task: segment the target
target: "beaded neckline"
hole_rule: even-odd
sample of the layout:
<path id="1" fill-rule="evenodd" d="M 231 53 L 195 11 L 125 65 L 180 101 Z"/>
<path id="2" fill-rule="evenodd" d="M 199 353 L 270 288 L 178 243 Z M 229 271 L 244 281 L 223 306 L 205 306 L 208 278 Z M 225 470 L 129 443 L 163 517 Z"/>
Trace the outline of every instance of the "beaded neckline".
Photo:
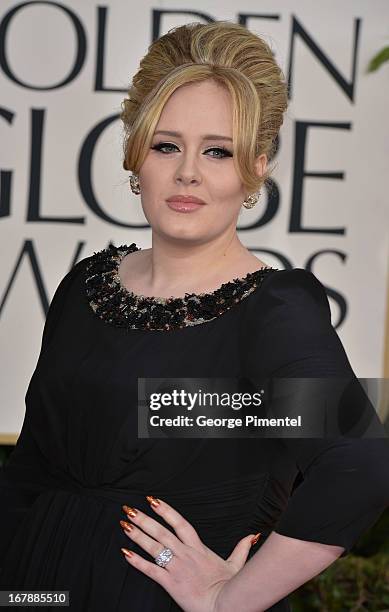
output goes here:
<path id="1" fill-rule="evenodd" d="M 278 269 L 273 267 L 263 268 L 223 284 L 214 291 L 206 293 L 185 293 L 185 297 L 152 297 L 134 293 L 123 286 L 118 272 L 121 261 L 129 253 L 142 250 L 133 242 L 130 246 L 124 244 L 118 247 L 111 245 L 107 248 L 95 253 L 90 257 L 86 266 L 86 293 L 89 304 L 97 316 L 103 320 L 116 326 L 130 329 L 169 330 L 178 329 L 211 321 L 225 312 L 253 292 L 262 282 L 267 273 Z"/>

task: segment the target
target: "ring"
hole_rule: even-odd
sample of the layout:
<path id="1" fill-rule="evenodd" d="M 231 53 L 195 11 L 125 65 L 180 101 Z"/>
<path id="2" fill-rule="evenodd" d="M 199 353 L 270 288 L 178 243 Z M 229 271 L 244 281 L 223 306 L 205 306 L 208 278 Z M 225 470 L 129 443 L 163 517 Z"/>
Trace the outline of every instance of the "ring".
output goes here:
<path id="1" fill-rule="evenodd" d="M 161 567 L 166 567 L 166 566 L 171 560 L 174 555 L 170 548 L 164 548 L 154 560 L 156 564 L 160 566 Z"/>

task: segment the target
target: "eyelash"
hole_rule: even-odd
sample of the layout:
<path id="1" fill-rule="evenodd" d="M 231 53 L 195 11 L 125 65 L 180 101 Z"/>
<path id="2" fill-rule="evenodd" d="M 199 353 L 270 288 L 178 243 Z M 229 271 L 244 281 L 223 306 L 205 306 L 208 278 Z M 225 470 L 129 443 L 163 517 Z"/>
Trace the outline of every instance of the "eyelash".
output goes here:
<path id="1" fill-rule="evenodd" d="M 223 147 L 212 147 L 208 149 L 205 151 L 216 150 L 223 152 L 223 156 L 210 156 L 215 158 L 216 159 L 223 159 L 227 157 L 232 157 L 232 153 Z M 159 151 L 166 155 L 167 153 L 163 152 L 162 149 L 163 148 L 167 146 L 171 147 L 175 147 L 177 146 L 171 143 L 159 142 L 161 143 L 156 144 L 151 147 L 151 149 Z"/>

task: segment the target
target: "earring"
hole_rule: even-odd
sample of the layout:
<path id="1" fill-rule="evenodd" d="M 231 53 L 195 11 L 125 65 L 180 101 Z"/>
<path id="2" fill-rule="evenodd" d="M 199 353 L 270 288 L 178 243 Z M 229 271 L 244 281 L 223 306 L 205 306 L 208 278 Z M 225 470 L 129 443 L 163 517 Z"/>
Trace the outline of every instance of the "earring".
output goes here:
<path id="1" fill-rule="evenodd" d="M 130 177 L 130 184 L 131 190 L 134 194 L 139 195 L 140 193 L 140 186 L 139 179 L 138 175 L 134 174 L 133 173 Z"/>
<path id="2" fill-rule="evenodd" d="M 253 208 L 258 201 L 260 195 L 260 191 L 250 195 L 244 200 L 243 205 L 245 208 L 249 209 Z"/>

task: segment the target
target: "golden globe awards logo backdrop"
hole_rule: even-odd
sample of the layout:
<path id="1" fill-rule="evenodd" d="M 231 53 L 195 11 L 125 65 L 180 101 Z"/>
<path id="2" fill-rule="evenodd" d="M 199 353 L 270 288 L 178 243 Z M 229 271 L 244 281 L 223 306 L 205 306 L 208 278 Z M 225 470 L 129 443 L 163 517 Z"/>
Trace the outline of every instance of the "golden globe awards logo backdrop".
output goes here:
<path id="1" fill-rule="evenodd" d="M 122 169 L 120 104 L 131 78 L 150 43 L 172 27 L 194 21 L 207 22 L 223 19 L 240 22 L 269 42 L 289 82 L 290 104 L 278 143 L 271 189 L 263 193 L 255 209 L 242 211 L 238 228 L 242 242 L 268 264 L 280 268 L 303 267 L 313 272 L 324 284 L 330 301 L 333 323 L 343 342 L 357 377 L 384 377 L 384 358 L 387 267 L 387 145 L 389 134 L 386 109 L 389 86 L 387 72 L 366 75 L 366 65 L 387 38 L 389 5 L 383 1 L 313 2 L 267 2 L 199 1 L 194 4 L 171 2 L 163 10 L 150 3 L 53 1 L 13 2 L 5 0 L 0 7 L 0 107 L 1 129 L 0 192 L 1 237 L 0 310 L 2 403 L 0 425 L 3 441 L 16 439 L 24 417 L 24 396 L 39 353 L 43 322 L 57 284 L 75 262 L 110 244 L 135 243 L 144 248 L 150 247 L 151 233 L 141 208 L 140 199 L 128 192 L 127 175 Z"/>

